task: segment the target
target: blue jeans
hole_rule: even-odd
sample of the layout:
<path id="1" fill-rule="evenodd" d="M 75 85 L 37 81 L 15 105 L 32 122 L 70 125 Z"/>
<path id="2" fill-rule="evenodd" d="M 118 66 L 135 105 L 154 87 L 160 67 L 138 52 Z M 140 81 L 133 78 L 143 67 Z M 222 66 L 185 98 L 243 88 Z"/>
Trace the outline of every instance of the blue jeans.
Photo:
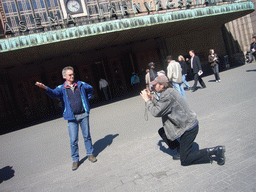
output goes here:
<path id="1" fill-rule="evenodd" d="M 183 82 L 186 86 L 188 89 L 190 86 L 186 80 L 186 77 L 184 73 L 182 76 Z"/>
<path id="2" fill-rule="evenodd" d="M 176 90 L 186 99 L 185 93 L 182 83 L 176 83 L 172 82 L 173 85 Z"/>
<path id="3" fill-rule="evenodd" d="M 92 155 L 93 153 L 93 148 L 90 133 L 89 120 L 89 116 L 86 116 L 85 118 L 78 120 L 69 120 L 68 123 L 68 127 L 70 139 L 71 155 L 72 158 L 74 162 L 80 161 L 79 160 L 79 152 L 78 145 L 78 141 L 79 123 L 80 125 L 84 139 L 85 148 L 86 148 L 87 155 Z"/>

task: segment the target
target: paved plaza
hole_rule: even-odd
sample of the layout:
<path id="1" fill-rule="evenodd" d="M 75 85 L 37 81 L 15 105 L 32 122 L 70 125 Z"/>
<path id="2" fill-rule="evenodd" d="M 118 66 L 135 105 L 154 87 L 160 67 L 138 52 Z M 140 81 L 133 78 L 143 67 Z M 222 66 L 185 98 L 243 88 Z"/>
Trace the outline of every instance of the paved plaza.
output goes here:
<path id="1" fill-rule="evenodd" d="M 91 133 L 95 150 L 98 161 L 94 164 L 87 160 L 81 132 L 79 144 L 81 165 L 75 172 L 71 170 L 72 162 L 70 151 L 67 123 L 63 118 L 57 119 L 9 133 L 0 136 L 0 191 L 35 192 L 47 191 L 60 192 L 71 192 L 75 191 L 84 192 L 165 192 L 238 191 L 256 192 L 256 117 L 255 113 L 256 105 L 256 62 L 227 70 L 220 73 L 221 83 L 215 83 L 213 74 L 203 78 L 207 87 L 206 89 L 199 89 L 195 92 L 186 91 L 187 100 L 191 107 L 197 114 L 199 122 L 199 133 L 194 144 L 194 148 L 203 148 L 221 145 L 226 145 L 226 164 L 220 167 L 217 163 L 186 166 L 181 166 L 179 161 L 172 160 L 173 151 L 169 150 L 159 136 L 157 132 L 161 125 L 161 118 L 154 118 L 149 113 L 147 122 L 144 115 L 145 103 L 139 95 L 91 109 L 90 117 Z M 192 80 L 188 83 L 192 85 Z"/>

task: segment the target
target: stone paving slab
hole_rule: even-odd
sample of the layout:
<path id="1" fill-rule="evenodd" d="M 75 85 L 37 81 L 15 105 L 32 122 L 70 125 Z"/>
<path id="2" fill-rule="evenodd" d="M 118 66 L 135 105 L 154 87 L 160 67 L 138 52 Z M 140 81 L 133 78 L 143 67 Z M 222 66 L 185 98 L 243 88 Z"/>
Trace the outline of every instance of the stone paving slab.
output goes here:
<path id="1" fill-rule="evenodd" d="M 226 162 L 225 166 L 219 166 L 215 163 L 182 167 L 179 161 L 172 160 L 172 156 L 175 152 L 168 149 L 166 145 L 158 136 L 157 131 L 161 126 L 161 118 L 154 118 L 149 114 L 147 122 L 144 118 L 144 103 L 140 96 L 134 97 L 92 109 L 90 118 L 91 132 L 98 161 L 93 164 L 86 159 L 81 133 L 79 144 L 82 163 L 77 171 L 71 171 L 71 163 L 67 123 L 61 118 L 0 136 L 0 169 L 10 165 L 15 172 L 13 177 L 7 178 L 0 172 L 2 179 L 0 185 L 0 191 L 24 191 L 28 192 L 61 191 L 67 192 L 74 191 L 113 192 L 147 191 L 151 192 L 202 191 L 256 191 L 256 152 L 255 148 L 256 128 L 256 117 L 255 113 L 256 105 L 256 62 L 225 71 L 220 73 L 221 83 L 212 82 L 214 76 L 208 76 L 203 78 L 207 86 L 207 89 L 200 89 L 193 93 L 186 91 L 186 97 L 191 107 L 197 114 L 200 124 L 200 130 L 195 142 L 194 147 L 204 148 L 219 145 L 225 145 L 227 150 L 226 155 Z"/>

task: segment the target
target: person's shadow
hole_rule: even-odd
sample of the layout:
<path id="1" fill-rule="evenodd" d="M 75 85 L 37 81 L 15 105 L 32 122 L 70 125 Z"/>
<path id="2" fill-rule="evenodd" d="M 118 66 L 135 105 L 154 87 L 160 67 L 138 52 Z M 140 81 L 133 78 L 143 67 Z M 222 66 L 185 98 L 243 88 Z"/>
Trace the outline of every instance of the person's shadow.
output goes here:
<path id="1" fill-rule="evenodd" d="M 161 144 L 165 142 L 162 140 L 161 139 L 158 143 L 158 145 L 160 148 L 160 150 L 169 155 L 173 156 L 177 154 L 177 149 L 172 150 L 168 147 L 167 146 L 167 145 L 164 146 Z M 191 151 L 198 151 L 199 149 L 199 145 L 195 142 L 193 142 L 192 149 Z"/>
<path id="2" fill-rule="evenodd" d="M 216 82 L 216 80 L 210 80 L 207 82 Z"/>
<path id="3" fill-rule="evenodd" d="M 114 134 L 116 135 L 110 134 L 101 139 L 95 142 L 93 146 L 94 148 L 94 156 L 97 157 L 97 155 L 103 151 L 106 147 L 111 145 L 115 137 L 116 139 L 116 137 L 120 135 L 118 134 Z M 80 164 L 82 164 L 87 158 L 87 156 L 85 157 L 84 158 L 80 160 Z"/>
<path id="4" fill-rule="evenodd" d="M 14 175 L 15 172 L 12 168 L 14 167 L 8 166 L 5 167 L 1 169 L 0 170 L 0 183 L 2 183 L 2 182 L 10 179 L 15 176 Z"/>
<path id="5" fill-rule="evenodd" d="M 246 70 L 246 72 L 256 72 L 256 69 L 251 69 L 253 70 Z"/>

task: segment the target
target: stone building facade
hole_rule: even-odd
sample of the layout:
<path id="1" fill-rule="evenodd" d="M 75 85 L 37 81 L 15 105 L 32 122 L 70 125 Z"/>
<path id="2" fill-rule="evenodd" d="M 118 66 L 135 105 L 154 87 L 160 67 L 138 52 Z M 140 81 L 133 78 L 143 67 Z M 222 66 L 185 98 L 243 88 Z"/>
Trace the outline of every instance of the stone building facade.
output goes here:
<path id="1" fill-rule="evenodd" d="M 241 1 L 217 0 L 167 1 L 161 0 L 154 2 L 137 0 L 133 1 L 109 0 L 76 0 L 72 1 L 66 0 L 0 0 L 1 21 L 2 29 L 0 43 L 0 107 L 1 131 L 10 126 L 14 129 L 26 123 L 41 121 L 61 114 L 61 101 L 51 99 L 41 90 L 34 85 L 37 80 L 53 88 L 63 83 L 61 71 L 64 67 L 70 65 L 74 67 L 77 79 L 87 82 L 94 87 L 94 93 L 91 105 L 97 104 L 104 98 L 98 87 L 98 81 L 102 77 L 109 81 L 111 98 L 115 98 L 129 95 L 132 90 L 130 79 L 133 72 L 139 74 L 142 82 L 144 82 L 145 71 L 151 61 L 155 62 L 157 70 L 166 69 L 165 57 L 170 54 L 175 58 L 179 55 L 189 56 L 188 51 L 193 49 L 200 58 L 206 75 L 211 73 L 207 60 L 208 50 L 214 48 L 222 60 L 221 70 L 226 70 L 226 62 L 229 62 L 231 66 L 244 64 L 244 53 L 248 50 L 252 35 L 255 33 L 255 14 L 254 9 L 255 1 Z M 76 9 L 74 2 L 80 4 Z M 141 88 L 145 87 L 142 83 Z"/>

